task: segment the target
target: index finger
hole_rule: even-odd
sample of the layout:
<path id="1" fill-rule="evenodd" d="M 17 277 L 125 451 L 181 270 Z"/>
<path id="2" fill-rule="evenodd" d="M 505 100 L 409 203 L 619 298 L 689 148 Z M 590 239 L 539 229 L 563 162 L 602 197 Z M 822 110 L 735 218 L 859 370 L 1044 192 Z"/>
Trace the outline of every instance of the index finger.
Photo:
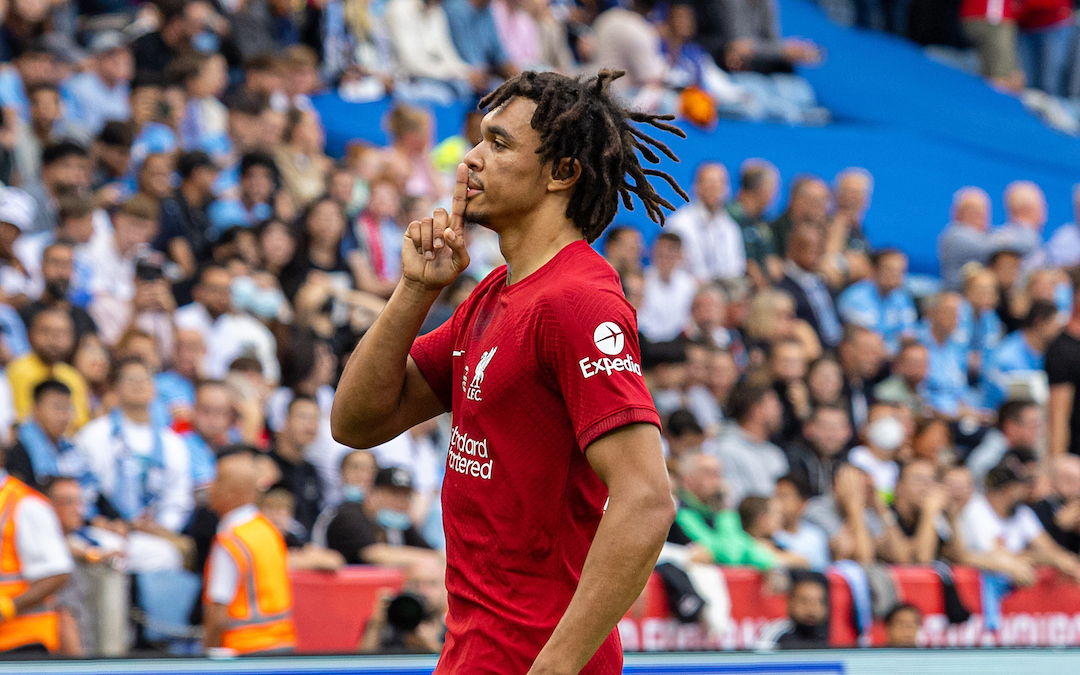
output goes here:
<path id="1" fill-rule="evenodd" d="M 449 226 L 458 236 L 462 235 L 464 227 L 464 215 L 467 199 L 468 168 L 465 163 L 460 163 L 457 168 L 455 185 L 454 189 L 452 205 L 449 222 Z"/>

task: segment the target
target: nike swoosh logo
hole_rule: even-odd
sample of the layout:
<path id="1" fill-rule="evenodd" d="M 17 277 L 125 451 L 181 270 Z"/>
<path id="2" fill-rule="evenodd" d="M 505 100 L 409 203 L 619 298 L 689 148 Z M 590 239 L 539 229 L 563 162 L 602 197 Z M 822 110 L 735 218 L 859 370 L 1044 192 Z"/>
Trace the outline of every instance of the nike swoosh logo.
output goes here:
<path id="1" fill-rule="evenodd" d="M 463 356 L 465 352 L 463 350 L 459 351 L 456 350 L 451 352 L 453 357 L 458 357 Z"/>

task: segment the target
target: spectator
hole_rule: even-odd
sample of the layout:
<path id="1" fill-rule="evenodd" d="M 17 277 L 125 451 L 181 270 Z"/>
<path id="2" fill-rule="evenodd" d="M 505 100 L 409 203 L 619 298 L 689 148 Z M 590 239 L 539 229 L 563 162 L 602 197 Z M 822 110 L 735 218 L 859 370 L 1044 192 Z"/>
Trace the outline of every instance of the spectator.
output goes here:
<path id="1" fill-rule="evenodd" d="M 27 193 L 18 188 L 5 187 L 0 189 L 0 300 L 12 307 L 22 307 L 27 301 L 27 289 L 30 281 L 19 265 L 16 249 L 21 233 L 29 230 L 34 214 L 34 203 Z"/>
<path id="2" fill-rule="evenodd" d="M 690 322 L 692 304 L 699 284 L 691 273 L 680 267 L 683 257 L 684 245 L 681 236 L 671 231 L 660 234 L 653 246 L 652 265 L 645 270 L 645 282 L 643 303 L 639 311 L 639 331 L 651 342 L 666 342 L 674 339 L 684 332 Z"/>
<path id="3" fill-rule="evenodd" d="M 131 151 L 134 140 L 134 129 L 130 122 L 112 120 L 107 122 L 95 138 L 92 150 L 94 160 L 93 175 L 90 187 L 93 192 L 95 201 L 103 208 L 113 208 L 122 200 L 131 196 L 130 187 L 127 181 L 132 172 Z"/>
<path id="4" fill-rule="evenodd" d="M 292 615 L 293 600 L 286 548 L 276 529 L 255 506 L 257 478 L 256 466 L 250 453 L 240 452 L 223 457 L 219 462 L 216 478 L 210 490 L 210 506 L 220 519 L 206 568 L 203 619 L 205 635 L 204 646 L 208 651 L 223 648 L 234 654 L 292 651 L 297 643 Z"/>
<path id="5" fill-rule="evenodd" d="M 821 52 L 815 44 L 807 40 L 795 38 L 781 39 L 779 17 L 774 3 L 761 0 L 723 0 L 718 4 L 722 18 L 721 27 L 725 43 L 723 55 L 713 54 L 729 71 L 747 70 L 766 74 L 779 73 L 791 73 L 795 65 L 814 65 L 821 61 Z"/>
<path id="6" fill-rule="evenodd" d="M 133 42 L 132 48 L 135 70 L 163 73 L 168 65 L 179 53 L 192 46 L 192 41 L 200 34 L 212 11 L 209 5 L 201 0 L 163 0 L 157 5 L 160 16 L 158 30 L 144 34 Z"/>
<path id="7" fill-rule="evenodd" d="M 271 454 L 281 472 L 283 486 L 292 493 L 296 501 L 296 519 L 304 529 L 304 538 L 309 537 L 322 506 L 323 490 L 316 467 L 305 459 L 305 451 L 315 440 L 318 434 L 321 415 L 318 404 L 314 399 L 306 396 L 295 396 L 289 404 L 284 425 L 274 439 L 274 448 Z"/>
<path id="8" fill-rule="evenodd" d="M 691 561 L 717 564 L 750 565 L 763 570 L 772 569 L 777 563 L 777 557 L 771 548 L 757 541 L 742 529 L 738 512 L 725 506 L 730 496 L 724 493 L 720 463 L 715 457 L 702 453 L 684 455 L 679 464 L 679 481 L 681 485 L 677 498 L 677 515 L 666 540 L 671 543 L 691 546 Z"/>
<path id="9" fill-rule="evenodd" d="M 946 487 L 935 480 L 935 467 L 930 461 L 917 459 L 904 465 L 899 474 L 894 501 L 891 507 L 902 535 L 894 551 L 895 556 L 890 562 L 897 564 L 928 564 L 943 557 L 958 563 L 963 563 L 965 556 L 962 543 L 957 538 L 959 511 L 955 502 L 950 502 Z"/>
<path id="10" fill-rule="evenodd" d="M 1043 416 L 1038 406 L 1032 400 L 1008 400 L 1001 405 L 997 412 L 997 427 L 987 431 L 979 445 L 975 447 L 967 457 L 965 463 L 971 471 L 976 486 L 982 491 L 987 475 L 992 468 L 1002 461 L 1008 451 L 1023 450 L 1029 451 L 1037 447 L 1043 432 Z"/>
<path id="11" fill-rule="evenodd" d="M 1050 454 L 1055 455 L 1067 452 L 1080 455 L 1080 408 L 1077 404 L 1077 385 L 1080 381 L 1080 268 L 1073 268 L 1069 273 L 1073 297 L 1072 314 L 1063 331 L 1048 347 L 1044 365 L 1048 378 L 1050 392 L 1047 410 L 1047 446 Z"/>
<path id="12" fill-rule="evenodd" d="M 340 499 L 325 507 L 317 519 L 312 532 L 312 542 L 319 546 L 326 547 L 328 526 L 337 516 L 340 504 L 345 503 L 362 503 L 372 490 L 375 476 L 380 469 L 375 456 L 370 450 L 352 450 L 342 457 L 339 465 L 340 483 Z"/>
<path id="13" fill-rule="evenodd" d="M 1080 554 L 1080 458 L 1070 454 L 1053 456 L 1048 462 L 1051 493 L 1032 507 L 1047 532 L 1059 546 L 1073 554 Z"/>
<path id="14" fill-rule="evenodd" d="M 119 337 L 125 326 L 116 326 L 112 314 L 118 306 L 129 302 L 134 298 L 137 262 L 147 256 L 149 242 L 153 240 L 157 231 L 158 204 L 145 195 L 136 195 L 122 204 L 112 215 L 113 233 L 94 237 L 85 250 L 83 257 L 90 266 L 88 288 L 94 299 L 89 311 L 95 322 L 113 325 L 112 339 Z"/>
<path id="15" fill-rule="evenodd" d="M 1007 457 L 986 475 L 986 495 L 974 494 L 959 516 L 963 542 L 973 551 L 972 562 L 984 569 L 1004 573 L 1017 585 L 1031 585 L 1035 580 L 1033 565 L 1041 564 L 1052 566 L 1075 580 L 1080 580 L 1080 563 L 1075 555 L 1062 548 L 1046 533 L 1034 512 L 1024 503 L 1030 496 L 1032 478 L 1016 460 Z"/>
<path id="16" fill-rule="evenodd" d="M 837 300 L 837 310 L 842 321 L 872 329 L 883 337 L 889 356 L 895 356 L 900 348 L 901 338 L 913 337 L 916 329 L 917 314 L 913 298 L 904 286 L 907 267 L 907 256 L 898 249 L 885 249 L 875 253 L 873 257 L 873 278 L 857 282 L 846 289 Z"/>
<path id="17" fill-rule="evenodd" d="M 19 419 L 25 419 L 31 412 L 34 388 L 47 379 L 61 380 L 71 390 L 74 415 L 71 428 L 77 430 L 90 419 L 87 385 L 80 372 L 64 361 L 70 358 L 75 346 L 74 328 L 70 316 L 64 310 L 51 309 L 38 312 L 30 326 L 29 335 L 31 352 L 7 365 L 6 372 L 11 385 L 15 410 Z"/>
<path id="18" fill-rule="evenodd" d="M 835 181 L 836 209 L 829 222 L 826 250 L 828 265 L 835 279 L 832 285 L 837 286 L 850 281 L 858 281 L 869 275 L 871 248 L 864 231 L 863 222 L 869 206 L 873 185 L 873 177 L 867 170 L 860 168 L 848 168 L 838 174 Z"/>
<path id="19" fill-rule="evenodd" d="M 775 251 L 782 254 L 788 252 L 788 239 L 796 222 L 809 221 L 822 225 L 826 222 L 830 197 L 829 189 L 824 181 L 814 176 L 799 176 L 794 179 L 790 188 L 787 209 L 770 224 Z M 821 249 L 824 255 L 824 242 Z"/>
<path id="20" fill-rule="evenodd" d="M 781 263 L 770 226 L 764 219 L 764 214 L 775 198 L 779 182 L 779 174 L 775 167 L 764 160 L 747 160 L 741 167 L 738 190 L 733 200 L 728 203 L 727 208 L 729 214 L 739 227 L 745 248 L 747 275 L 758 289 L 770 286 L 770 280 L 781 277 L 780 267 Z"/>
<path id="21" fill-rule="evenodd" d="M 900 348 L 892 367 L 892 374 L 874 387 L 873 396 L 875 400 L 907 407 L 915 416 L 924 415 L 931 412 L 927 401 L 928 351 L 924 345 L 912 339 L 906 339 L 901 342 Z"/>
<path id="22" fill-rule="evenodd" d="M 801 573 L 793 578 L 787 597 L 787 607 L 788 619 L 776 629 L 778 634 L 771 642 L 772 648 L 784 650 L 793 649 L 816 649 L 828 647 L 829 604 L 828 599 L 828 581 L 821 573 Z"/>
<path id="23" fill-rule="evenodd" d="M 732 333 L 725 327 L 726 313 L 726 300 L 724 291 L 716 284 L 698 285 L 690 306 L 689 322 L 683 336 L 696 343 L 729 350 L 734 347 Z"/>
<path id="24" fill-rule="evenodd" d="M 445 618 L 447 607 L 445 583 L 445 562 L 430 555 L 412 562 L 407 568 L 401 594 L 394 598 L 387 596 L 378 599 L 373 615 L 367 623 L 359 650 L 363 653 L 394 654 L 409 653 L 440 653 L 445 637 Z M 419 615 L 415 616 L 402 610 L 419 605 Z"/>
<path id="25" fill-rule="evenodd" d="M 827 405 L 820 405 L 815 408 L 811 416 L 803 425 L 803 436 L 806 442 L 793 444 L 787 448 L 787 455 L 792 474 L 799 476 L 807 482 L 810 496 L 817 496 L 831 492 L 832 480 L 838 466 L 847 461 L 846 449 L 852 435 L 852 429 L 847 413 L 843 408 Z"/>
<path id="26" fill-rule="evenodd" d="M 314 200 L 321 195 L 325 187 L 325 177 L 333 162 L 323 153 L 324 132 L 318 119 L 313 112 L 299 108 L 293 108 L 287 114 L 284 135 L 284 142 L 276 147 L 274 151 L 283 186 L 287 190 L 297 210 L 305 208 Z"/>
<path id="27" fill-rule="evenodd" d="M 963 281 L 962 269 L 967 263 L 974 262 L 987 264 L 996 244 L 988 233 L 991 209 L 989 196 L 982 189 L 974 187 L 965 187 L 955 193 L 953 200 L 951 221 L 939 236 L 937 244 L 942 276 L 947 290 L 960 290 Z"/>
<path id="28" fill-rule="evenodd" d="M 1029 381 L 1032 375 L 1043 371 L 1046 351 L 1061 331 L 1056 308 L 1052 303 L 1037 300 L 1031 307 L 1020 331 L 1010 334 L 992 351 L 983 369 L 981 386 L 984 397 L 984 406 L 995 408 L 1008 397 L 1013 383 Z"/>
<path id="29" fill-rule="evenodd" d="M 42 152 L 44 147 L 65 140 L 77 141 L 81 144 L 89 144 L 89 137 L 79 129 L 70 126 L 64 119 L 64 106 L 59 89 L 55 84 L 37 84 L 28 89 L 27 95 L 30 108 L 30 118 L 28 123 L 18 125 L 16 129 L 16 140 L 14 148 L 14 168 L 18 175 L 20 185 L 27 187 L 33 186 L 39 181 L 42 168 Z"/>
<path id="30" fill-rule="evenodd" d="M 415 528 L 408 513 L 413 495 L 413 484 L 408 472 L 400 468 L 383 468 L 376 474 L 370 494 L 361 502 L 345 502 L 339 506 L 337 515 L 329 524 L 326 535 L 328 547 L 342 554 L 348 564 L 409 565 L 419 561 L 439 558 Z"/>
<path id="31" fill-rule="evenodd" d="M 190 151 L 204 151 L 219 161 L 226 161 L 232 148 L 228 133 L 228 110 L 219 99 L 228 84 L 227 64 L 222 54 L 207 54 L 189 51 L 172 62 L 166 72 L 167 79 L 182 88 L 185 101 L 180 112 L 178 129 L 182 147 Z"/>
<path id="32" fill-rule="evenodd" d="M 781 339 L 794 339 L 802 344 L 806 358 L 815 358 L 821 354 L 822 346 L 813 328 L 809 323 L 795 315 L 795 303 L 790 294 L 777 288 L 768 288 L 756 294 L 750 304 L 750 312 L 744 323 L 746 341 L 747 357 L 751 365 L 764 365 L 768 344 Z"/>
<path id="33" fill-rule="evenodd" d="M 91 56 L 89 68 L 69 78 L 63 85 L 64 98 L 67 103 L 66 110 L 68 121 L 80 127 L 88 134 L 97 135 L 109 120 L 127 120 L 131 115 L 130 101 L 130 83 L 134 74 L 134 60 L 125 35 L 116 31 L 104 31 L 94 35 L 87 48 Z"/>
<path id="34" fill-rule="evenodd" d="M 896 459 L 897 453 L 907 439 L 907 432 L 903 423 L 896 415 L 896 409 L 892 404 L 876 403 L 869 410 L 868 421 L 861 434 L 863 444 L 852 449 L 849 454 L 850 464 L 868 473 L 883 502 L 888 503 L 892 501 L 899 473 L 899 465 Z"/>
<path id="35" fill-rule="evenodd" d="M 679 209 L 670 217 L 669 226 L 683 240 L 686 266 L 689 271 L 702 282 L 743 276 L 746 272 L 745 248 L 739 227 L 723 206 L 728 194 L 728 175 L 724 166 L 718 163 L 708 162 L 698 167 L 695 175 L 694 190 L 695 200 Z"/>
<path id="36" fill-rule="evenodd" d="M 335 202 L 327 197 L 322 197 L 312 203 L 301 217 L 300 222 L 303 226 L 296 252 L 293 259 L 281 274 L 282 288 L 286 296 L 295 301 L 298 293 L 303 286 L 313 280 L 322 280 L 329 286 L 334 295 L 340 296 L 357 287 L 348 262 L 341 252 L 345 228 L 344 216 Z"/>
<path id="37" fill-rule="evenodd" d="M 1027 86 L 1039 89 L 1053 96 L 1065 96 L 1065 79 L 1073 33 L 1073 6 L 1069 0 L 1025 0 L 1020 3 L 1016 18 L 1018 27 L 1017 46 L 1021 64 L 1024 70 Z"/>
<path id="38" fill-rule="evenodd" d="M 814 330 L 824 347 L 836 348 L 844 335 L 831 294 L 819 273 L 824 249 L 825 231 L 818 221 L 808 221 L 798 220 L 792 227 L 783 269 L 784 275 L 777 285 L 779 289 L 787 292 L 794 298 L 796 306 L 795 316 L 808 323 Z"/>
<path id="39" fill-rule="evenodd" d="M 916 606 L 909 603 L 902 603 L 893 607 L 884 618 L 887 646 L 891 648 L 912 648 L 917 647 L 918 634 L 922 627 L 923 616 L 921 611 Z"/>
<path id="40" fill-rule="evenodd" d="M 812 405 L 839 405 L 845 408 L 843 394 L 844 378 L 843 371 L 838 362 L 832 357 L 827 356 L 817 358 L 808 365 L 807 382 Z"/>
<path id="41" fill-rule="evenodd" d="M 871 478 L 863 471 L 849 464 L 843 464 L 834 472 L 832 492 L 812 498 L 806 506 L 804 517 L 807 521 L 821 528 L 828 535 L 831 556 L 835 560 L 853 560 L 864 565 L 872 564 L 879 556 L 888 559 L 893 550 L 889 547 L 899 535 L 895 519 L 881 500 Z"/>
<path id="42" fill-rule="evenodd" d="M 40 84 L 55 83 L 56 60 L 50 51 L 44 39 L 30 39 L 23 42 L 14 55 L 7 55 L 11 65 L 0 71 L 2 82 L 0 86 L 0 105 L 24 123 L 29 122 L 29 104 L 26 94 L 30 87 Z"/>
<path id="43" fill-rule="evenodd" d="M 630 226 L 612 225 L 606 232 L 603 248 L 603 255 L 610 265 L 621 274 L 626 270 L 640 270 L 644 249 L 644 245 L 640 231 Z"/>
<path id="44" fill-rule="evenodd" d="M 962 0 L 960 7 L 961 24 L 965 38 L 975 46 L 979 56 L 981 74 L 997 86 L 1009 90 L 1018 91 L 1024 88 L 1024 76 L 1017 64 L 1017 28 L 1016 19 L 1018 3 L 997 3 L 986 0 Z"/>
<path id="45" fill-rule="evenodd" d="M 786 568 L 798 568 L 803 569 L 808 566 L 807 560 L 797 553 L 786 551 L 777 547 L 774 541 L 775 534 L 781 527 L 781 514 L 775 497 L 769 498 L 751 496 L 744 499 L 739 505 L 738 512 L 743 530 L 756 541 L 770 549 L 776 557 L 777 565 Z"/>
<path id="46" fill-rule="evenodd" d="M 799 342 L 789 339 L 774 341 L 770 346 L 768 364 L 769 373 L 782 407 L 782 423 L 779 433 L 774 435 L 780 445 L 785 447 L 800 436 L 802 422 L 811 415 L 811 403 L 809 391 L 805 381 L 807 370 L 807 360 Z"/>
<path id="47" fill-rule="evenodd" d="M 231 363 L 240 356 L 251 355 L 257 358 L 267 379 L 275 384 L 280 377 L 280 368 L 276 356 L 276 341 L 266 326 L 250 315 L 235 310 L 230 293 L 232 277 L 226 268 L 215 265 L 208 265 L 201 270 L 193 292 L 194 302 L 179 308 L 174 316 L 177 330 L 186 329 L 200 333 L 207 348 L 203 375 L 213 378 L 224 377 Z"/>
<path id="48" fill-rule="evenodd" d="M 177 330 L 176 335 L 176 348 L 171 363 L 171 369 L 160 372 L 155 376 L 155 387 L 158 399 L 178 429 L 189 421 L 195 402 L 196 382 L 202 378 L 201 371 L 206 349 L 202 337 L 198 332 L 190 330 Z"/>
<path id="49" fill-rule="evenodd" d="M 41 161 L 41 180 L 27 185 L 27 191 L 36 201 L 36 209 L 31 230 L 35 232 L 54 231 L 57 227 L 57 221 L 60 198 L 84 193 L 90 187 L 89 154 L 86 148 L 74 141 L 62 140 L 48 145 L 42 150 Z"/>
<path id="50" fill-rule="evenodd" d="M 498 76 L 509 78 L 517 72 L 507 55 L 499 38 L 498 31 L 490 7 L 490 0 L 448 0 L 444 6 L 452 40 L 457 52 L 468 65 L 489 77 Z"/>
<path id="51" fill-rule="evenodd" d="M 1047 219 L 1047 208 L 1044 193 L 1035 183 L 1028 181 L 1015 181 L 1008 185 L 1005 191 L 1005 201 L 1007 218 L 1006 223 L 992 233 L 991 238 L 996 248 L 1013 250 L 1025 257 L 1039 249 L 1042 243 L 1042 231 Z"/>
<path id="52" fill-rule="evenodd" d="M 876 385 L 883 377 L 883 372 L 886 360 L 884 342 L 878 334 L 868 329 L 856 326 L 848 326 L 838 350 L 839 361 L 844 375 L 843 399 L 848 404 L 850 417 L 855 428 L 861 428 L 866 424 L 869 407 L 874 401 L 873 392 Z"/>
<path id="53" fill-rule="evenodd" d="M 455 47 L 451 36 L 449 23 L 442 3 L 438 1 L 426 2 L 419 0 L 391 0 L 387 3 L 386 18 L 393 45 L 399 74 L 419 87 L 417 92 L 420 96 L 446 100 L 468 92 L 475 86 L 481 84 L 483 77 L 462 60 Z"/>
<path id="54" fill-rule="evenodd" d="M 191 428 L 181 434 L 190 453 L 191 478 L 195 490 L 200 491 L 208 487 L 215 477 L 215 465 L 218 451 L 240 439 L 232 435 L 234 410 L 230 391 L 226 382 L 214 380 L 202 380 L 195 389 L 194 398 L 194 406 L 191 417 Z"/>
<path id="55" fill-rule="evenodd" d="M 31 416 L 19 425 L 15 445 L 5 453 L 5 468 L 8 473 L 32 487 L 43 488 L 51 479 L 62 476 L 82 479 L 86 470 L 82 459 L 75 450 L 68 433 L 73 416 L 71 391 L 67 385 L 57 380 L 44 380 L 33 389 L 34 401 Z"/>
<path id="56" fill-rule="evenodd" d="M 6 574 L 16 575 L 16 580 L 8 585 L 0 601 L 0 611 L 4 618 L 0 625 L 0 642 L 9 653 L 16 652 L 34 655 L 57 651 L 59 644 L 56 612 L 46 601 L 67 583 L 74 566 L 55 512 L 36 491 L 12 476 L 4 473 L 0 477 L 0 497 L 11 516 L 4 528 L 9 532 L 11 551 Z"/>
<path id="57" fill-rule="evenodd" d="M 1074 215 L 1073 222 L 1065 224 L 1055 230 L 1043 248 L 1046 263 L 1055 267 L 1069 267 L 1080 263 L 1080 183 L 1073 187 L 1073 201 Z"/>
<path id="58" fill-rule="evenodd" d="M 962 298 L 957 293 L 943 292 L 932 297 L 926 307 L 926 320 L 920 328 L 920 342 L 928 349 L 929 375 L 927 379 L 928 402 L 937 412 L 950 417 L 958 416 L 968 401 L 967 382 L 967 371 L 968 361 L 966 348 L 960 337 L 956 335 Z"/>
<path id="59" fill-rule="evenodd" d="M 210 228 L 208 235 L 210 239 L 215 239 L 232 226 L 253 227 L 273 216 L 273 207 L 271 206 L 279 179 L 277 167 L 272 156 L 262 151 L 254 151 L 244 154 L 240 159 L 238 168 L 239 194 L 237 199 L 220 199 L 209 205 L 207 212 Z"/>
<path id="60" fill-rule="evenodd" d="M 776 498 L 780 514 L 780 525 L 771 537 L 780 549 L 799 556 L 807 561 L 810 570 L 822 572 L 830 565 L 829 543 L 827 536 L 821 528 L 804 520 L 803 515 L 807 504 L 812 496 L 809 483 L 803 475 L 798 473 L 789 473 L 778 480 L 776 486 Z"/>
<path id="61" fill-rule="evenodd" d="M 210 225 L 207 209 L 213 198 L 211 188 L 217 176 L 218 168 L 206 152 L 197 150 L 180 155 L 177 161 L 177 170 L 180 176 L 180 185 L 172 197 L 163 201 L 161 205 L 161 225 L 152 246 L 165 254 L 178 265 L 187 279 L 194 275 L 198 261 L 209 258 L 209 238 Z"/>
<path id="62" fill-rule="evenodd" d="M 996 310 L 1000 301 L 996 278 L 990 269 L 975 263 L 965 267 L 963 290 L 966 302 L 961 305 L 959 328 L 962 334 L 969 337 L 969 370 L 977 371 L 984 367 L 991 352 L 998 344 L 1005 333 L 1004 326 Z"/>
<path id="63" fill-rule="evenodd" d="M 154 397 L 152 374 L 144 362 L 133 358 L 119 361 L 112 370 L 111 381 L 118 403 L 111 412 L 88 423 L 75 437 L 76 448 L 84 458 L 102 493 L 127 523 L 141 531 L 167 538 L 185 526 L 193 508 L 193 496 L 189 452 L 182 438 L 170 429 L 155 425 L 150 418 L 150 404 Z"/>
<path id="64" fill-rule="evenodd" d="M 718 457 L 725 467 L 729 488 L 731 503 L 739 503 L 745 496 L 770 496 L 774 493 L 776 479 L 788 472 L 788 462 L 783 452 L 768 439 L 779 430 L 782 420 L 782 410 L 776 393 L 766 384 L 744 382 L 736 387 L 731 396 L 730 406 L 733 423 L 728 425 L 716 440 L 707 443 L 707 451 Z"/>
<path id="65" fill-rule="evenodd" d="M 63 240 L 73 247 L 74 260 L 69 281 L 70 288 L 62 294 L 49 294 L 65 300 L 69 297 L 81 307 L 86 304 L 89 298 L 88 288 L 90 268 L 85 259 L 86 246 L 94 232 L 93 216 L 94 212 L 93 202 L 87 197 L 69 197 L 60 201 L 58 212 L 58 228 L 53 232 L 39 232 L 21 235 L 15 241 L 13 249 L 28 279 L 26 289 L 28 297 L 39 301 L 47 289 L 42 270 L 42 262 L 45 248 L 50 244 Z M 26 314 L 36 303 L 31 303 L 21 309 L 28 326 Z M 77 329 L 84 326 L 77 324 Z M 56 272 L 62 271 L 58 266 Z"/>

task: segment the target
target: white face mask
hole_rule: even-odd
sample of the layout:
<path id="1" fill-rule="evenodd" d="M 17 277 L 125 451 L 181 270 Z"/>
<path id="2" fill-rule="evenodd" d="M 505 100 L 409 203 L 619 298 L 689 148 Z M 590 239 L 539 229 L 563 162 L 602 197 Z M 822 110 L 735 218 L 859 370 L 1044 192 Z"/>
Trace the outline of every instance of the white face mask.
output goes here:
<path id="1" fill-rule="evenodd" d="M 903 442 L 905 435 L 905 430 L 902 422 L 893 416 L 879 418 L 871 423 L 867 429 L 867 441 L 879 449 L 888 452 L 892 452 L 898 449 Z"/>

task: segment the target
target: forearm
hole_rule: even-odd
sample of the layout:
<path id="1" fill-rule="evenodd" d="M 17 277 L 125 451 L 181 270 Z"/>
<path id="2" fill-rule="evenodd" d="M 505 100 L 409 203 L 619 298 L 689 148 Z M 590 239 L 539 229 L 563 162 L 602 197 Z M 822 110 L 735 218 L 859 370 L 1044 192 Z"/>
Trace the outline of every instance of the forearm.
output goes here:
<path id="1" fill-rule="evenodd" d="M 867 528 L 864 512 L 860 509 L 852 511 L 849 521 L 852 534 L 854 554 L 855 561 L 867 565 L 874 563 L 876 555 L 874 542 Z"/>
<path id="2" fill-rule="evenodd" d="M 654 499 L 623 502 L 612 501 L 602 519 L 583 567 L 577 590 L 551 637 L 536 659 L 531 673 L 568 673 L 576 675 L 587 663 L 639 595 L 653 570 L 672 520 L 673 505 L 668 497 L 662 495 Z"/>
<path id="3" fill-rule="evenodd" d="M 203 620 L 204 628 L 204 649 L 221 648 L 223 636 L 226 613 L 226 608 L 223 604 L 207 602 L 204 606 Z"/>
<path id="4" fill-rule="evenodd" d="M 13 599 L 17 614 L 33 609 L 40 605 L 50 596 L 56 592 L 66 584 L 69 578 L 69 574 L 61 574 L 32 581 L 25 592 Z"/>
<path id="5" fill-rule="evenodd" d="M 347 445 L 360 446 L 381 435 L 380 431 L 394 421 L 403 395 L 409 351 L 430 308 L 438 296 L 438 291 L 423 289 L 403 280 L 398 285 L 383 311 L 355 348 L 346 365 L 338 386 L 331 415 L 331 424 L 335 439 Z"/>
<path id="6" fill-rule="evenodd" d="M 1048 452 L 1052 456 L 1066 453 L 1070 442 L 1070 433 L 1069 422 L 1074 395 L 1073 385 L 1055 385 L 1050 388 L 1050 394 L 1047 409 L 1048 420 L 1047 429 Z"/>
<path id="7" fill-rule="evenodd" d="M 937 530 L 934 523 L 936 515 L 925 514 L 920 521 L 914 540 L 913 560 L 909 561 L 918 564 L 928 564 L 936 557 L 938 540 Z"/>

